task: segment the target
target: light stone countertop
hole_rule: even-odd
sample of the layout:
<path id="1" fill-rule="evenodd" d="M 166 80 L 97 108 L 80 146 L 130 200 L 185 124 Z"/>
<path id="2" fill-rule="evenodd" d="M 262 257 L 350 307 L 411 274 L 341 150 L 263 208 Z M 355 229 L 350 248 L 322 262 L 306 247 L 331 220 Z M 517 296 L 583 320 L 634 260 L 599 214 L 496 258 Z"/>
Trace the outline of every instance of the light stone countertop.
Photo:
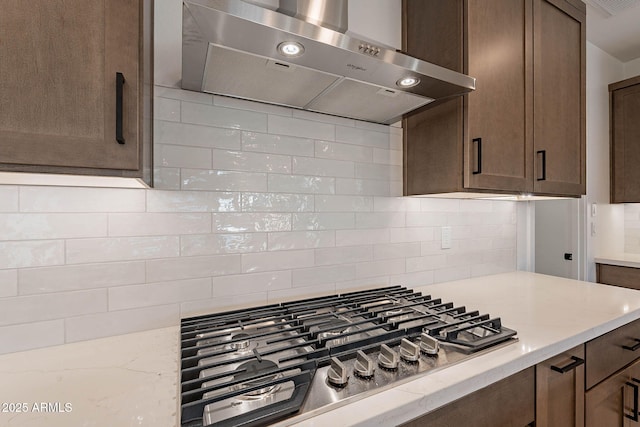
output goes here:
<path id="1" fill-rule="evenodd" d="M 607 254 L 595 257 L 595 262 L 597 263 L 613 265 L 627 267 L 640 268 L 640 254 L 626 253 L 618 253 L 614 254 Z"/>
<path id="2" fill-rule="evenodd" d="M 310 418 L 295 417 L 275 425 L 322 426 L 330 425 L 351 426 L 392 426 L 409 420 L 584 342 L 594 338 L 640 317 L 640 291 L 595 284 L 524 272 L 514 272 L 432 285 L 415 289 L 501 318 L 505 326 L 518 331 L 518 342 L 418 378 Z M 175 427 L 178 419 L 177 412 L 178 326 L 162 329 L 0 356 L 0 402 L 26 402 L 30 405 L 28 413 L 0 413 L 0 427 L 132 426 Z M 39 402 L 59 402 L 63 411 L 65 402 L 73 404 L 71 412 L 36 413 L 32 411 L 32 405 Z"/>

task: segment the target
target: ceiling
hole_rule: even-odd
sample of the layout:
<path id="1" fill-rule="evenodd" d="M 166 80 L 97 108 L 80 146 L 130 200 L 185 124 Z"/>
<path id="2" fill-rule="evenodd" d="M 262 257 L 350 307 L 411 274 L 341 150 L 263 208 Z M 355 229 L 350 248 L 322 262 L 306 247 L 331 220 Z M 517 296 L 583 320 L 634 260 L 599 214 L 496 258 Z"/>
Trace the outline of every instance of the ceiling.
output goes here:
<path id="1" fill-rule="evenodd" d="M 587 5 L 587 40 L 621 61 L 626 62 L 640 58 L 640 0 L 583 0 Z"/>

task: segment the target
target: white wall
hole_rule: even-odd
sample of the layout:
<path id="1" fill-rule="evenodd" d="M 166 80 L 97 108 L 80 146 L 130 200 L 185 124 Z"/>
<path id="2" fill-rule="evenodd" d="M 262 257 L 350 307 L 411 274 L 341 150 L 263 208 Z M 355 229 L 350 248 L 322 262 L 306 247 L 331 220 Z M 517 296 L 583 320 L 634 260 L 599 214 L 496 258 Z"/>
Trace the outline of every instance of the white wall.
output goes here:
<path id="1" fill-rule="evenodd" d="M 624 63 L 623 67 L 624 69 L 624 78 L 629 78 L 634 77 L 640 75 L 640 58 L 635 59 L 635 60 Z"/>
<path id="2" fill-rule="evenodd" d="M 401 198 L 402 144 L 400 129 L 176 89 L 179 78 L 179 33 L 179 0 L 156 2 L 156 25 L 155 152 L 156 188 L 151 190 L 15 186 L 0 186 L 0 353 L 59 344 L 179 324 L 179 317 L 248 304 L 265 303 L 393 283 L 414 286 L 514 270 L 516 261 L 516 205 L 511 202 Z M 453 228 L 453 248 L 440 250 L 440 227 L 447 224 Z"/>
<path id="3" fill-rule="evenodd" d="M 609 205 L 609 99 L 608 84 L 623 79 L 623 67 L 622 63 L 591 43 L 587 43 L 587 195 L 585 200 L 587 215 L 586 229 L 587 253 L 587 280 L 595 282 L 595 265 L 593 259 L 597 255 L 622 252 L 624 248 L 624 209 L 622 205 Z M 591 216 L 590 210 L 593 203 L 597 203 L 597 213 L 595 217 Z M 595 224 L 596 235 L 592 235 L 591 231 L 592 223 Z"/>

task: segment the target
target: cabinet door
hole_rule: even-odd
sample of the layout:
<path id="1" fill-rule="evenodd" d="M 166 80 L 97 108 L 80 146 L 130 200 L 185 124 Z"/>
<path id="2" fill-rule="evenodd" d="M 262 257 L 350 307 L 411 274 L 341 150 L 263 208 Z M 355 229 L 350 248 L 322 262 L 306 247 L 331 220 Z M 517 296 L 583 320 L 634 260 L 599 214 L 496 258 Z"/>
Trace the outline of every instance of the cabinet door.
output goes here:
<path id="1" fill-rule="evenodd" d="M 533 115 L 534 129 L 534 191 L 541 194 L 558 195 L 580 195 L 586 193 L 585 139 L 586 123 L 585 118 L 586 108 L 585 98 L 586 87 L 585 72 L 586 64 L 585 5 L 568 0 L 534 0 L 533 6 L 534 26 L 534 111 Z"/>
<path id="2" fill-rule="evenodd" d="M 530 122 L 527 118 L 531 113 L 530 81 L 532 77 L 531 60 L 531 0 L 469 0 L 467 19 L 468 46 L 468 74 L 477 79 L 477 89 L 466 97 L 466 109 L 469 117 L 464 130 L 465 151 L 464 188 L 531 192 L 531 173 Z"/>
<path id="3" fill-rule="evenodd" d="M 607 379 L 587 392 L 585 396 L 585 418 L 587 427 L 622 427 L 633 426 L 638 424 L 633 418 L 638 419 L 638 394 L 633 392 L 640 386 L 640 361 L 632 365 Z"/>
<path id="4" fill-rule="evenodd" d="M 139 170 L 139 150 L 138 119 L 139 103 L 140 2 L 127 0 L 52 0 L 33 2 L 7 0 L 2 3 L 0 18 L 0 94 L 0 162 L 5 170 L 19 169 L 51 171 L 51 167 Z M 122 110 L 124 145 L 116 140 L 116 72 L 124 75 Z"/>
<path id="5" fill-rule="evenodd" d="M 584 346 L 582 345 L 536 365 L 536 426 L 543 427 L 584 427 L 584 380 L 585 376 L 584 353 Z"/>
<path id="6" fill-rule="evenodd" d="M 640 167 L 640 119 L 640 76 L 637 84 L 613 91 L 611 97 L 611 192 L 611 203 L 633 203 L 640 202 Z"/>
<path id="7" fill-rule="evenodd" d="M 420 427 L 424 426 L 435 427 L 463 426 L 486 427 L 505 426 L 520 427 L 534 423 L 534 383 L 535 379 L 533 366 L 486 387 L 421 417 L 402 425 L 402 427 Z"/>

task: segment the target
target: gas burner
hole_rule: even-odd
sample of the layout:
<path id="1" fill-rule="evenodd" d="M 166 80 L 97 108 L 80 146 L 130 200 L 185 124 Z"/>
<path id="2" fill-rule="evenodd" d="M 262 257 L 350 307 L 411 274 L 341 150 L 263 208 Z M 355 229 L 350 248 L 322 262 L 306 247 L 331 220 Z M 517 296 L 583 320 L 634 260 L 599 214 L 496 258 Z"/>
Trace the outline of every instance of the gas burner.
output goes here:
<path id="1" fill-rule="evenodd" d="M 257 347 L 256 343 L 251 341 L 249 333 L 238 333 L 231 336 L 232 343 L 229 344 L 228 347 L 235 350 L 239 353 L 243 353 L 250 352 Z"/>
<path id="2" fill-rule="evenodd" d="M 246 379 L 265 373 L 271 372 L 277 369 L 278 365 L 274 361 L 262 359 L 249 361 L 242 364 L 236 369 L 236 373 L 233 377 L 235 381 L 245 380 L 246 381 L 230 388 L 234 391 L 265 384 L 265 387 L 244 394 L 238 398 L 255 399 L 263 399 L 278 391 L 280 387 L 278 384 L 270 384 L 274 380 L 280 378 L 281 374 L 275 373 L 272 375 L 267 375 L 255 380 L 246 380 Z"/>

